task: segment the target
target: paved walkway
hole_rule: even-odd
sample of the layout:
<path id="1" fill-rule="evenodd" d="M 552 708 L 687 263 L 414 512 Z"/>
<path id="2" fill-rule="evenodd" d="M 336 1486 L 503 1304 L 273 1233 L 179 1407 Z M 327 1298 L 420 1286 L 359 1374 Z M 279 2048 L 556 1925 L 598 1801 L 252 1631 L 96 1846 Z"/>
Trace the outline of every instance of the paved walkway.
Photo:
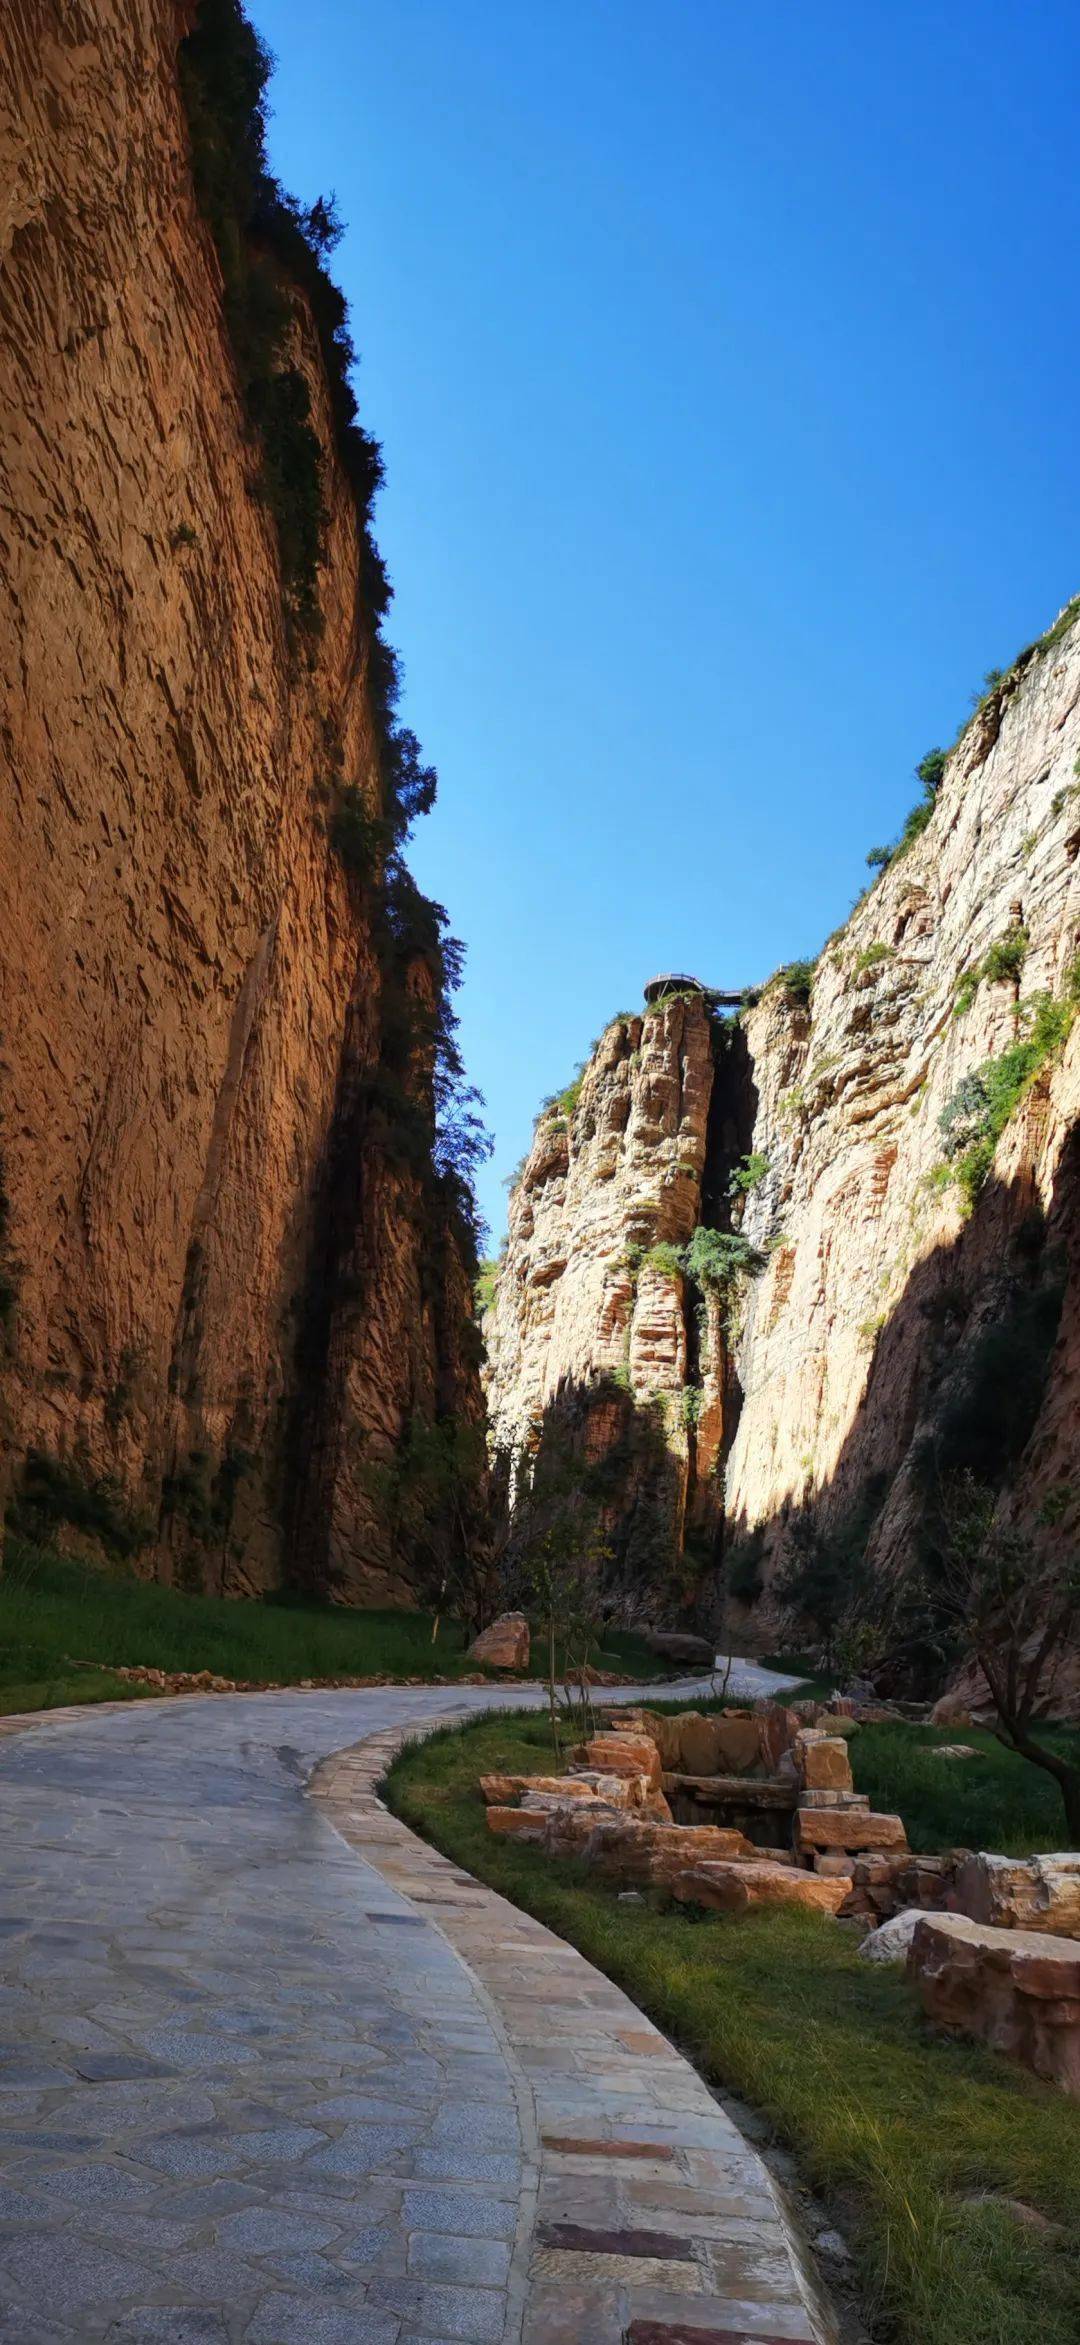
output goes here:
<path id="1" fill-rule="evenodd" d="M 815 2339 L 767 2176 L 687 2066 L 581 1958 L 420 1845 L 375 1802 L 372 1785 L 402 1727 L 491 1705 L 488 1689 L 390 1689 L 182 1700 L 65 1714 L 0 1743 L 0 2345 L 55 2345 L 73 2339 L 131 2345 L 503 2345 L 524 2330 L 529 2345 L 674 2345 L 684 2329 L 724 2339 Z M 308 1798 L 303 1786 L 319 1762 L 375 1736 L 383 1742 L 322 1769 Z"/>

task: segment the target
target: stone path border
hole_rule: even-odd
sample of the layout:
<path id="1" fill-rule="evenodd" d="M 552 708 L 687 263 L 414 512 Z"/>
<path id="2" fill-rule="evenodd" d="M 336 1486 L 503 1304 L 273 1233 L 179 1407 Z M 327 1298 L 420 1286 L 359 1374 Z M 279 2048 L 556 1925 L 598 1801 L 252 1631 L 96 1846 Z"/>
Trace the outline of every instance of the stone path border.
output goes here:
<path id="1" fill-rule="evenodd" d="M 378 1791 L 401 1746 L 462 1717 L 448 1715 L 384 1729 L 319 1764 L 307 1788 L 344 1840 L 449 1943 L 468 1972 L 492 2020 L 517 2091 L 524 2158 L 521 2214 L 511 2270 L 507 2345 L 666 2345 L 830 2345 L 837 2329 L 804 2264 L 796 2235 L 767 2170 L 694 2070 L 627 1997 L 568 1944 L 430 1847 L 390 1813 Z"/>

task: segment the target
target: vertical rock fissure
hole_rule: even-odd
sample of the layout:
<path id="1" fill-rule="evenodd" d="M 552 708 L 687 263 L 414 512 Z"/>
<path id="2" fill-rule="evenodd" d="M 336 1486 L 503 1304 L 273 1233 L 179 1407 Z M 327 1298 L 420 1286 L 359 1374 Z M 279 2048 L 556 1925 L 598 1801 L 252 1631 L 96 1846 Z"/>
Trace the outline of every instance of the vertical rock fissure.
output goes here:
<path id="1" fill-rule="evenodd" d="M 726 1530 L 724 1480 L 727 1459 L 737 1431 L 743 1396 L 730 1329 L 734 1298 L 701 1289 L 688 1280 L 685 1299 L 688 1382 L 714 1398 L 711 1410 L 703 1400 L 701 1415 L 688 1428 L 687 1530 L 692 1540 L 695 1534 L 712 1584 L 722 1562 Z M 741 1025 L 714 1017 L 712 1025 L 713 1077 L 709 1101 L 699 1199 L 699 1222 L 706 1228 L 732 1234 L 741 1224 L 743 1203 L 732 1179 L 740 1162 L 751 1154 L 758 1102 L 746 1036 Z"/>

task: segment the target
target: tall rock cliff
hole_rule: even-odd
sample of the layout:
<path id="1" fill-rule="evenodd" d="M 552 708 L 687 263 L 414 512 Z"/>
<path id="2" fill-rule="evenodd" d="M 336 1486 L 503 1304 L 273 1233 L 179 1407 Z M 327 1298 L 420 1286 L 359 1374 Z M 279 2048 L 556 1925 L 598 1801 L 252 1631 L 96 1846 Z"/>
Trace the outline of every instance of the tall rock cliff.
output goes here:
<path id="1" fill-rule="evenodd" d="M 264 1590 L 286 1577 L 348 1600 L 407 1600 L 422 1584 L 440 1535 L 418 1457 L 438 1432 L 460 1466 L 481 1418 L 459 1181 L 434 1152 L 432 1089 L 452 1066 L 445 935 L 400 863 L 400 837 L 432 782 L 393 716 L 393 660 L 378 631 L 388 592 L 366 522 L 379 454 L 351 422 L 344 309 L 320 263 L 334 228 L 325 206 L 302 215 L 268 176 L 262 144 L 264 62 L 234 0 L 11 0 L 0 23 L 0 1196 L 4 1473 L 15 1504 L 41 1522 L 67 1518 L 167 1576 L 228 1591 Z"/>
<path id="2" fill-rule="evenodd" d="M 737 1627 L 775 1634 L 781 1590 L 813 1556 L 818 1571 L 894 1577 L 932 1534 L 934 1478 L 967 1468 L 998 1492 L 1000 1510 L 1052 1540 L 1075 1540 L 1080 1527 L 1080 961 L 1080 609 L 1073 605 L 983 701 L 948 758 L 929 761 L 926 802 L 887 867 L 813 966 L 780 973 L 731 1021 L 693 988 L 611 1023 L 594 1049 L 577 1092 L 547 1107 L 511 1201 L 507 1248 L 485 1324 L 492 1437 L 507 1480 L 559 1420 L 591 1426 L 585 1446 L 616 1445 L 637 1462 L 606 1493 L 613 1589 L 639 1611 L 687 1594 L 715 1618 L 725 1580 Z M 643 1567 L 634 1542 L 646 1498 L 660 1532 Z"/>

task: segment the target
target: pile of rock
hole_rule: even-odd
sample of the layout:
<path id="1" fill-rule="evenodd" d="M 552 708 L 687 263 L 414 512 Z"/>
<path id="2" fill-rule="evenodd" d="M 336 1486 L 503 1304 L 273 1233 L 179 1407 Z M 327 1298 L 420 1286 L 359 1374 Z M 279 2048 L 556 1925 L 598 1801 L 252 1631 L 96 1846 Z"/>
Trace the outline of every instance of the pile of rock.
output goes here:
<path id="1" fill-rule="evenodd" d="M 573 1754 L 568 1774 L 547 1776 L 495 1775 L 481 1779 L 490 1831 L 534 1842 L 552 1856 L 585 1858 L 593 1870 L 627 1890 L 661 1889 L 678 1900 L 724 1913 L 791 1903 L 875 1925 L 863 1951 L 876 1959 L 907 1960 L 928 2015 L 940 2024 L 975 2035 L 1068 2090 L 1080 2094 L 1080 1854 L 1011 1859 L 960 1850 L 939 1857 L 913 1854 L 900 1816 L 876 1812 L 854 1788 L 843 1718 L 815 1710 L 813 1720 L 772 1702 L 755 1710 L 714 1716 L 623 1713 Z M 783 1815 L 791 1845 L 761 1845 L 734 1821 L 761 1797 L 766 1824 Z M 671 1808 L 704 1794 L 718 1822 L 676 1822 Z"/>
<path id="2" fill-rule="evenodd" d="M 735 1824 L 674 1823 L 669 1799 L 690 1784 L 735 1785 L 734 1802 L 745 1803 L 750 1774 L 763 1778 L 777 1742 L 774 1718 L 745 1712 L 707 1718 L 693 1713 L 671 1718 L 633 1713 L 597 1734 L 574 1754 L 568 1775 L 553 1777 L 487 1777 L 482 1780 L 489 1830 L 538 1843 L 551 1855 L 585 1857 L 596 1870 L 628 1887 L 661 1887 L 677 1898 L 716 1910 L 736 1911 L 769 1903 L 798 1903 L 833 1915 L 844 1910 L 853 1892 L 853 1859 L 845 1852 L 908 1847 L 900 1818 L 874 1815 L 866 1798 L 854 1791 L 845 1740 L 791 1718 L 781 1802 L 794 1818 L 794 1847 L 761 1846 Z"/>

